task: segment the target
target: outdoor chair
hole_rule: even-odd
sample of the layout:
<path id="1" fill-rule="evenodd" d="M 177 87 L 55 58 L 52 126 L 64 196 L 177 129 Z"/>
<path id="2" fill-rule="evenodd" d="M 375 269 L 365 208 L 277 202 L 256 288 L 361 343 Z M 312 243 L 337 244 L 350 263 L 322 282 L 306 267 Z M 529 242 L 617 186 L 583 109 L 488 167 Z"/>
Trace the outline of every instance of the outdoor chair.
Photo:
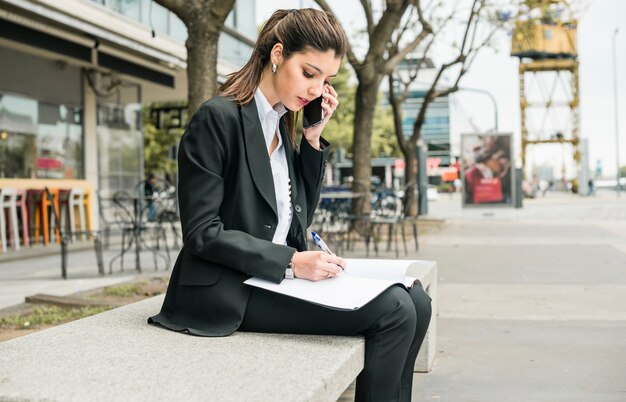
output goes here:
<path id="1" fill-rule="evenodd" d="M 140 253 L 142 246 L 152 252 L 153 256 L 155 270 L 158 270 L 157 257 L 163 258 L 167 269 L 169 268 L 170 259 L 170 255 L 166 237 L 165 225 L 161 222 L 148 222 L 143 216 L 148 205 L 145 199 L 138 196 L 132 196 L 127 192 L 122 190 L 117 192 L 113 195 L 113 204 L 115 207 L 114 215 L 116 223 L 122 231 L 122 251 L 109 262 L 109 272 L 112 273 L 113 265 L 118 258 L 120 259 L 120 270 L 124 271 L 124 258 L 125 254 L 135 247 L 136 259 L 136 264 L 135 268 L 140 272 L 141 271 L 140 258 Z M 155 244 L 154 247 L 148 244 L 145 237 L 146 235 L 151 236 Z M 166 255 L 160 254 L 160 247 L 162 239 Z"/>
<path id="2" fill-rule="evenodd" d="M 395 246 L 395 253 L 397 258 L 399 256 L 398 237 L 398 226 L 400 226 L 403 242 L 405 254 L 407 254 L 406 239 L 402 222 L 402 205 L 401 201 L 398 197 L 391 195 L 387 195 L 380 199 L 376 209 L 372 210 L 370 221 L 372 225 L 372 231 L 374 239 L 374 243 L 376 254 L 378 254 L 378 242 L 381 237 L 381 231 L 384 225 L 387 229 L 387 251 L 390 251 L 392 240 Z"/>
<path id="3" fill-rule="evenodd" d="M 77 230 L 73 227 L 68 228 L 71 230 L 65 230 L 63 225 L 60 223 L 56 229 L 59 233 L 61 248 L 61 269 L 63 279 L 67 279 L 67 273 L 68 253 L 67 249 L 69 240 L 71 236 L 79 235 L 80 236 L 86 235 L 88 238 L 92 238 L 94 242 L 94 248 L 98 269 L 98 273 L 100 276 L 104 276 L 104 268 L 102 251 L 102 247 L 100 239 L 100 232 L 92 230 Z M 55 193 L 58 198 L 58 192 L 52 192 L 46 186 L 44 190 L 46 197 L 50 205 L 52 205 L 52 217 L 58 222 L 62 222 L 55 207 Z"/>

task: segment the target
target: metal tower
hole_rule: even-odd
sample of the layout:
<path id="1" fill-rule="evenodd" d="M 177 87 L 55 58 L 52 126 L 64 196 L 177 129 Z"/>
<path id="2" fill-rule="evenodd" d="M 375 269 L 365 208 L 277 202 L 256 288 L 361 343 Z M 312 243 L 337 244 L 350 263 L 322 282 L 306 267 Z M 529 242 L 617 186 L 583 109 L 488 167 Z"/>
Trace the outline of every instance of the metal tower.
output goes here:
<path id="1" fill-rule="evenodd" d="M 573 157 L 578 171 L 580 161 L 579 140 L 579 83 L 576 38 L 577 20 L 564 17 L 569 7 L 566 0 L 524 0 L 521 5 L 529 12 L 525 19 L 517 21 L 512 37 L 512 56 L 519 57 L 519 76 L 522 150 L 522 171 L 525 172 L 527 147 L 531 145 L 548 144 L 571 144 Z M 565 165 L 563 165 L 563 177 L 565 177 Z"/>

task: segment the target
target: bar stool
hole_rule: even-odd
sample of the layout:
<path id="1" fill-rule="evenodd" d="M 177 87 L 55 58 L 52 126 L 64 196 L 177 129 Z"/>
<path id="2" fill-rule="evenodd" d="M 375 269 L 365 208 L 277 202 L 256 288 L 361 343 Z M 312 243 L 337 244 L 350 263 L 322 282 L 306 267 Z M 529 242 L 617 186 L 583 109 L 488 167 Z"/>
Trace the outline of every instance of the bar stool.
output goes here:
<path id="1" fill-rule="evenodd" d="M 26 190 L 18 189 L 17 194 L 16 206 L 20 209 L 20 213 L 22 225 L 22 241 L 24 246 L 29 246 L 30 242 L 29 241 L 29 223 L 26 202 Z"/>
<path id="2" fill-rule="evenodd" d="M 28 210 L 29 224 L 29 233 L 31 241 L 31 244 L 40 242 L 40 231 L 45 221 L 45 228 L 43 231 L 44 237 L 43 242 L 47 245 L 49 241 L 47 230 L 47 210 L 44 210 L 43 205 L 43 190 L 37 189 L 28 189 L 26 192 L 26 205 Z"/>
<path id="3" fill-rule="evenodd" d="M 83 240 L 84 234 L 87 229 L 86 213 L 84 200 L 85 198 L 85 192 L 83 188 L 73 188 L 70 193 L 69 198 L 70 224 L 72 231 L 76 231 L 76 211 L 78 211 L 78 217 L 80 221 L 80 231 L 84 233 L 80 234 L 80 239 Z M 75 240 L 75 236 L 73 234 L 72 238 Z"/>
<path id="4" fill-rule="evenodd" d="M 73 243 L 76 239 L 76 225 L 77 217 L 80 222 L 80 232 L 86 232 L 86 223 L 84 199 L 85 191 L 81 188 L 73 188 L 69 190 L 61 189 L 58 193 L 58 206 L 60 213 L 59 229 L 65 227 L 69 224 L 69 230 L 70 238 Z M 80 239 L 83 240 L 83 233 L 80 233 Z"/>
<path id="5" fill-rule="evenodd" d="M 10 239 L 15 250 L 19 250 L 20 247 L 19 242 L 19 236 L 16 242 L 16 237 L 18 236 L 17 221 L 17 207 L 16 203 L 17 195 L 17 190 L 13 188 L 4 188 L 0 190 L 0 233 L 2 250 L 3 254 L 7 252 L 7 246 L 6 229 L 9 228 Z M 5 213 L 8 212 L 8 221 L 5 218 Z"/>
<path id="6" fill-rule="evenodd" d="M 59 189 L 49 189 L 53 199 L 53 203 L 51 204 L 48 197 L 44 194 L 42 197 L 42 214 L 44 218 L 43 224 L 44 236 L 44 242 L 47 246 L 48 233 L 50 233 L 50 239 L 61 245 L 61 240 L 60 225 L 56 221 L 55 216 L 59 215 Z M 50 208 L 50 223 L 48 227 L 48 208 Z"/>
<path id="7" fill-rule="evenodd" d="M 92 230 L 91 217 L 91 191 L 88 187 L 87 189 L 84 189 L 84 193 L 83 202 L 85 218 L 86 225 L 87 231 L 91 232 Z"/>

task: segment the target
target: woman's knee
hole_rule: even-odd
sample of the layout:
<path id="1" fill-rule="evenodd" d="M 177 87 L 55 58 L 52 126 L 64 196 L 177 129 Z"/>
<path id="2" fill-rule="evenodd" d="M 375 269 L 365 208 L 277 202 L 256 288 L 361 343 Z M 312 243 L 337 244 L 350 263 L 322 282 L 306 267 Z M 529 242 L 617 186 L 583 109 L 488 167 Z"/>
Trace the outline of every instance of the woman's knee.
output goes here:
<path id="1" fill-rule="evenodd" d="M 398 286 L 394 286 L 385 291 L 383 294 L 387 300 L 388 305 L 394 306 L 391 313 L 395 318 L 396 324 L 401 324 L 406 326 L 409 328 L 414 328 L 417 321 L 417 315 L 412 298 L 406 290 Z"/>
<path id="2" fill-rule="evenodd" d="M 432 314 L 432 300 L 428 294 L 419 286 L 414 286 L 410 291 L 410 296 L 412 300 L 417 317 L 417 320 L 421 322 L 429 322 Z"/>

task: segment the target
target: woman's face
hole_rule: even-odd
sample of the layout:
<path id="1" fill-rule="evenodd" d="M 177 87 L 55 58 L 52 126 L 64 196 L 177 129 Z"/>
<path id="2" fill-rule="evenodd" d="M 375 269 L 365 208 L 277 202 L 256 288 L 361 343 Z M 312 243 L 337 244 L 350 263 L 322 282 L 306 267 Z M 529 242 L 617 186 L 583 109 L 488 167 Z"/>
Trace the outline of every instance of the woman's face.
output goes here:
<path id="1" fill-rule="evenodd" d="M 275 93 L 279 101 L 288 109 L 292 111 L 299 111 L 311 100 L 318 98 L 336 75 L 340 67 L 341 59 L 336 57 L 334 51 L 330 50 L 325 52 L 314 50 L 308 50 L 304 52 L 295 53 L 288 59 L 283 58 L 278 67 L 276 73 L 272 75 Z"/>

